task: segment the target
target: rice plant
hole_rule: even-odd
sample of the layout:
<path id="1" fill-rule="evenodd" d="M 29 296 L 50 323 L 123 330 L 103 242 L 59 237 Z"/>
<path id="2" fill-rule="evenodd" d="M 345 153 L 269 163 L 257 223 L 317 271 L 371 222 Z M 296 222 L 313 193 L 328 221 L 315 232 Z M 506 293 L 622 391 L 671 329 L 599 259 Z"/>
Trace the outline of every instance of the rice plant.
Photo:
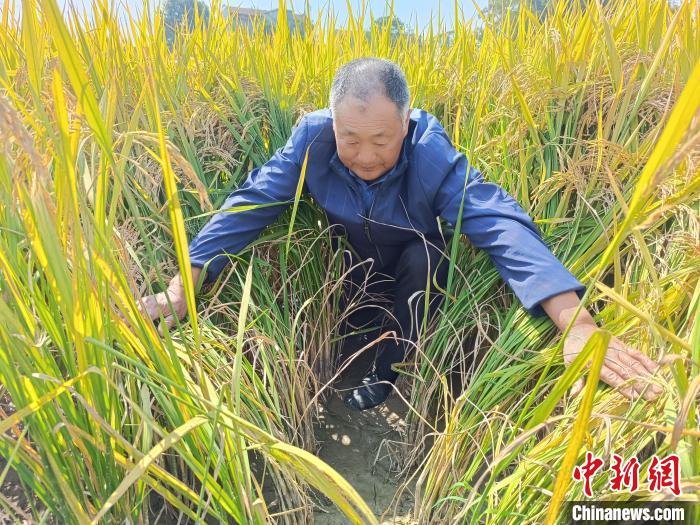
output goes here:
<path id="1" fill-rule="evenodd" d="M 299 115 L 326 105 L 331 80 L 338 65 L 358 56 L 382 56 L 401 64 L 410 83 L 412 103 L 438 116 L 454 143 L 491 180 L 505 187 L 534 218 L 550 248 L 588 288 L 584 301 L 605 331 L 589 345 L 590 379 L 579 397 L 566 394 L 578 376 L 561 360 L 562 337 L 547 318 L 530 318 L 500 279 L 489 258 L 457 235 L 450 253 L 451 275 L 442 311 L 405 366 L 400 386 L 408 401 L 404 479 L 416 488 L 412 523 L 551 523 L 563 518 L 562 501 L 584 498 L 568 472 L 589 451 L 608 459 L 613 452 L 638 457 L 645 472 L 654 455 L 679 454 L 683 499 L 699 501 L 698 393 L 700 389 L 700 28 L 700 3 L 688 0 L 677 5 L 659 1 L 553 2 L 542 19 L 526 7 L 500 20 L 480 11 L 480 23 L 464 19 L 455 3 L 455 27 L 431 29 L 421 39 L 370 23 L 367 6 L 353 12 L 342 30 L 332 10 L 304 20 L 304 32 L 290 31 L 283 18 L 271 34 L 258 22 L 249 30 L 233 23 L 231 13 L 214 0 L 206 25 L 196 12 L 192 30 L 180 29 L 169 48 L 160 10 L 121 18 L 116 5 L 94 0 L 88 12 L 61 11 L 55 0 L 4 1 L 0 34 L 0 383 L 0 486 L 10 466 L 17 474 L 32 510 L 22 510 L 0 494 L 0 505 L 6 515 L 57 523 L 311 523 L 318 492 L 328 497 L 351 523 L 377 523 L 381 520 L 343 476 L 318 458 L 313 422 L 337 372 L 338 327 L 346 314 L 337 308 L 344 272 L 341 249 L 333 250 L 325 213 L 305 194 L 231 264 L 213 286 L 194 283 L 186 244 L 251 170 L 284 144 Z M 656 377 L 665 392 L 656 403 L 632 402 L 596 380 L 596 362 L 610 333 L 655 359 L 678 354 Z M 175 273 L 183 274 L 189 316 L 164 334 L 138 311 L 136 299 L 163 290 Z M 611 491 L 602 475 L 593 483 L 597 499 L 629 499 L 629 493 Z M 653 500 L 664 495 L 642 491 L 636 494 Z"/>

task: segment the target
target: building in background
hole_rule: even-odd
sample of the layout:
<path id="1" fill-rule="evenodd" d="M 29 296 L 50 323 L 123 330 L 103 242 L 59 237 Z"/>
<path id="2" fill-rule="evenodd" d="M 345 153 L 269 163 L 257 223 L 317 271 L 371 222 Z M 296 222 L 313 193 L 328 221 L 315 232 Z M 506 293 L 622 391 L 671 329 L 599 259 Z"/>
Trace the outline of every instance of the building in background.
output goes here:
<path id="1" fill-rule="evenodd" d="M 262 18 L 265 25 L 265 32 L 272 32 L 277 24 L 279 13 L 279 9 L 265 10 L 261 9 L 226 6 L 234 24 L 245 25 L 248 29 L 252 30 L 255 18 Z M 304 19 L 309 15 L 301 14 L 295 14 L 291 9 L 286 10 L 287 23 L 290 31 L 299 30 L 303 35 L 304 27 Z"/>
<path id="2" fill-rule="evenodd" d="M 200 17 L 205 25 L 208 24 L 210 12 L 209 5 L 201 0 L 166 0 L 163 7 L 166 30 L 166 41 L 171 48 L 177 31 L 183 28 L 182 24 L 187 18 L 187 26 L 190 31 L 194 28 L 195 18 L 195 4 Z M 256 19 L 260 19 L 264 26 L 266 33 L 272 33 L 276 28 L 280 9 L 267 10 L 229 6 L 223 6 L 224 14 L 229 16 L 234 25 L 243 25 L 252 31 Z M 286 12 L 287 23 L 291 32 L 298 31 L 304 35 L 304 22 L 308 15 L 296 14 L 289 8 Z"/>

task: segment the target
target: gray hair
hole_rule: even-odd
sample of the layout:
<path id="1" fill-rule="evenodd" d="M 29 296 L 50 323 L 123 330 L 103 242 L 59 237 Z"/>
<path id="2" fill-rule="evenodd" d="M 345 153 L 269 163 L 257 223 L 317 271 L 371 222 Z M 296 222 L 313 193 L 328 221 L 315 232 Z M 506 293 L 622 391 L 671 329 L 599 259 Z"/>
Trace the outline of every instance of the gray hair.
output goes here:
<path id="1" fill-rule="evenodd" d="M 330 109 L 335 114 L 338 104 L 348 95 L 367 103 L 371 97 L 377 94 L 383 95 L 390 99 L 396 106 L 399 112 L 399 117 L 403 119 L 409 107 L 409 91 L 405 76 L 401 68 L 390 60 L 372 57 L 363 57 L 348 62 L 340 67 L 334 75 L 330 93 Z"/>

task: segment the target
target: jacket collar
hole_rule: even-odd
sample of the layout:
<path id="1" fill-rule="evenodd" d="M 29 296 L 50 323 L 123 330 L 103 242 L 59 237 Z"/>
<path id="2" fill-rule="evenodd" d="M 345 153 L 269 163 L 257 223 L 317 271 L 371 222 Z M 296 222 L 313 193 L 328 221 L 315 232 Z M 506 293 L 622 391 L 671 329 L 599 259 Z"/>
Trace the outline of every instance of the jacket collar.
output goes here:
<path id="1" fill-rule="evenodd" d="M 404 139 L 398 161 L 397 162 L 392 169 L 387 172 L 383 182 L 386 182 L 400 176 L 405 172 L 408 166 L 408 153 L 407 155 L 408 144 L 410 140 L 410 132 Z M 336 147 L 336 150 L 330 160 L 330 165 L 333 170 L 341 176 L 351 180 L 357 179 L 356 175 L 352 174 L 350 170 L 340 161 Z"/>

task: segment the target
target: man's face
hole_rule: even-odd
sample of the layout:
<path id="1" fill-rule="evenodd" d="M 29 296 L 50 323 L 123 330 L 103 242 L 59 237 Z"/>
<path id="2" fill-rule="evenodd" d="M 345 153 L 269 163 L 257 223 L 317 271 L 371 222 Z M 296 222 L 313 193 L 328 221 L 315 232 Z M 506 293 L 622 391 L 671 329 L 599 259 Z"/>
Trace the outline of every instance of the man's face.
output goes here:
<path id="1" fill-rule="evenodd" d="M 410 110 L 401 118 L 396 105 L 384 95 L 375 95 L 366 103 L 349 95 L 339 103 L 333 115 L 333 127 L 336 140 L 338 155 L 342 163 L 363 180 L 374 180 L 393 168 L 399 157 L 403 140 L 407 136 Z"/>

